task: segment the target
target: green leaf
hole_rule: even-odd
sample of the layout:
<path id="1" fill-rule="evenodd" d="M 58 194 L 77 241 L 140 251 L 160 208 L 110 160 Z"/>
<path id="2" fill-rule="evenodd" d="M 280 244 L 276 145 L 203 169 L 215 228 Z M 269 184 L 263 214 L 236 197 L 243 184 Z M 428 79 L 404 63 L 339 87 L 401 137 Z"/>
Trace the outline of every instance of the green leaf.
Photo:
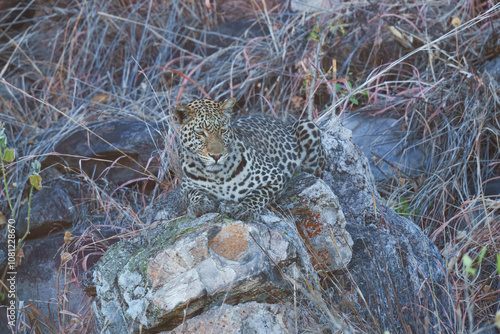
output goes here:
<path id="1" fill-rule="evenodd" d="M 471 267 L 467 267 L 466 270 L 466 272 L 472 276 L 475 276 L 477 272 L 477 270 L 475 268 Z"/>
<path id="2" fill-rule="evenodd" d="M 471 266 L 473 261 L 472 260 L 469 255 L 468 256 L 467 254 L 463 256 L 462 261 L 465 267 L 469 267 Z"/>
<path id="3" fill-rule="evenodd" d="M 362 94 L 366 96 L 368 96 L 368 92 L 365 90 L 366 91 L 361 91 L 361 95 Z"/>
<path id="4" fill-rule="evenodd" d="M 477 272 L 477 270 L 473 267 L 472 266 L 473 261 L 470 257 L 469 255 L 464 255 L 462 259 L 463 263 L 465 267 L 465 272 L 473 276 L 475 276 Z"/>
<path id="5" fill-rule="evenodd" d="M 478 258 L 478 262 L 481 263 L 486 254 L 487 250 L 487 246 L 484 246 L 481 251 Z"/>
<path id="6" fill-rule="evenodd" d="M 500 253 L 498 254 L 497 255 L 497 260 L 496 262 L 497 266 L 497 270 L 500 276 Z"/>
<path id="7" fill-rule="evenodd" d="M 42 188 L 41 182 L 42 180 L 41 176 L 37 175 L 30 175 L 29 178 L 30 184 L 38 190 L 41 190 Z"/>
<path id="8" fill-rule="evenodd" d="M 8 149 L 5 149 L 2 159 L 3 161 L 8 162 L 12 162 L 15 158 L 15 151 L 16 150 L 7 148 Z"/>
<path id="9" fill-rule="evenodd" d="M 356 99 L 352 97 L 348 100 L 351 102 L 356 105 L 359 105 L 359 101 Z"/>
<path id="10" fill-rule="evenodd" d="M 1 147 L 5 147 L 7 143 L 6 140 L 5 130 L 1 122 L 0 123 L 0 145 Z"/>
<path id="11" fill-rule="evenodd" d="M 307 38 L 307 40 L 312 40 L 310 39 L 319 40 L 319 35 L 315 32 L 311 32 Z"/>

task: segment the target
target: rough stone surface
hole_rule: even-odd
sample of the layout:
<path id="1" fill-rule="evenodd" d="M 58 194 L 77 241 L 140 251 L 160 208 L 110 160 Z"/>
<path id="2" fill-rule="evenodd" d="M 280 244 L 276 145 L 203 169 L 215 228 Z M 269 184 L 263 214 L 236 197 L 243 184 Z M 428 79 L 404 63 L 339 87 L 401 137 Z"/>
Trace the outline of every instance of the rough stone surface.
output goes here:
<path id="1" fill-rule="evenodd" d="M 293 179 L 277 202 L 280 206 L 283 213 L 292 215 L 298 231 L 305 242 L 313 265 L 316 270 L 334 271 L 345 267 L 350 262 L 352 255 L 351 247 L 353 243 L 349 233 L 345 231 L 346 221 L 338 199 L 329 187 L 321 180 L 309 174 L 303 173 Z"/>
<path id="2" fill-rule="evenodd" d="M 447 333 L 447 328 L 443 323 L 451 324 L 453 312 L 453 302 L 450 298 L 450 286 L 447 279 L 446 267 L 438 250 L 423 233 L 421 229 L 409 220 L 398 215 L 392 210 L 381 207 L 383 217 L 381 221 L 387 226 L 388 230 L 372 225 L 363 226 L 352 224 L 347 224 L 347 229 L 354 240 L 353 257 L 348 267 L 349 275 L 338 275 L 339 280 L 343 281 L 347 292 L 352 291 L 355 287 L 359 288 L 365 299 L 370 301 L 370 306 L 373 316 L 383 329 L 396 333 L 405 332 L 405 328 L 410 327 L 415 334 L 425 332 L 425 328 L 430 325 L 435 329 L 434 333 Z M 363 318 L 370 319 L 370 313 L 362 304 L 354 303 Z M 436 309 L 441 321 L 437 321 L 435 314 Z M 425 308 L 433 311 L 426 313 Z"/>
<path id="3" fill-rule="evenodd" d="M 242 225 L 230 225 L 226 226 L 223 226 L 217 234 L 208 244 L 209 248 L 214 251 L 218 255 L 229 260 L 236 261 L 243 256 L 249 247 L 249 236 L 247 228 Z"/>
<path id="4" fill-rule="evenodd" d="M 60 156 L 48 156 L 42 163 L 42 167 L 57 165 L 62 162 L 62 166 L 67 166 L 75 170 L 83 169 L 86 174 L 94 178 L 105 177 L 118 185 L 144 176 L 144 167 L 148 165 L 148 171 L 155 175 L 160 167 L 159 160 L 150 158 L 157 147 L 162 147 L 162 138 L 155 125 L 142 122 L 130 121 L 112 121 L 104 123 L 91 124 L 87 127 L 95 133 L 80 128 L 55 145 L 54 151 L 63 155 Z"/>
<path id="5" fill-rule="evenodd" d="M 340 125 L 338 119 L 333 119 L 322 128 L 324 133 L 322 139 L 327 159 L 323 180 L 333 191 L 339 199 L 343 212 L 347 222 L 364 224 L 366 217 L 374 214 L 374 200 L 380 200 L 380 196 L 376 190 L 375 181 L 370 169 L 369 163 L 366 157 L 360 148 L 353 143 L 352 138 L 352 132 Z"/>
<path id="6" fill-rule="evenodd" d="M 148 224 L 155 224 L 174 219 L 181 217 L 185 214 L 185 204 L 182 199 L 182 195 L 179 188 L 178 188 L 166 194 L 166 197 L 159 200 L 154 204 L 152 208 L 145 213 L 145 218 Z"/>
<path id="7" fill-rule="evenodd" d="M 297 261 L 297 249 L 295 245 L 301 243 L 295 237 L 295 233 L 284 223 L 271 229 L 263 224 L 246 224 L 242 222 L 223 219 L 217 214 L 208 214 L 191 221 L 186 219 L 161 226 L 150 235 L 120 242 L 110 248 L 98 265 L 93 275 L 99 300 L 93 305 L 105 333 L 116 333 L 142 325 L 143 329 L 150 331 L 170 330 L 181 324 L 183 320 L 196 316 L 206 308 L 224 303 L 232 305 L 251 301 L 264 302 L 274 302 L 288 298 L 291 292 L 275 269 L 286 270 Z M 229 246 L 226 248 L 222 247 L 221 242 Z"/>
<path id="8" fill-rule="evenodd" d="M 265 0 L 257 2 L 253 2 L 228 0 L 218 0 L 214 9 L 220 14 L 223 19 L 223 21 L 228 22 L 237 21 L 241 19 L 248 18 L 254 19 L 261 13 L 266 9 L 269 13 L 274 11 L 279 12 L 281 7 L 284 3 L 278 0 Z"/>
<path id="9" fill-rule="evenodd" d="M 162 332 L 162 334 L 209 333 L 219 333 L 232 334 L 249 333 L 258 334 L 281 333 L 295 333 L 295 327 L 294 321 L 295 315 L 291 303 L 274 304 L 250 302 L 243 304 L 234 306 L 230 305 L 217 306 L 207 311 L 200 315 L 188 320 L 172 331 Z"/>
<path id="10" fill-rule="evenodd" d="M 42 313 L 46 316 L 54 319 L 58 319 L 58 303 L 62 304 L 64 299 L 67 299 L 66 310 L 76 314 L 89 302 L 88 297 L 74 284 L 69 284 L 69 289 L 65 294 L 63 288 L 65 283 L 64 279 L 71 280 L 71 269 L 68 265 L 68 272 L 64 274 L 64 267 L 60 269 L 61 263 L 61 247 L 64 243 L 64 233 L 61 232 L 42 239 L 26 241 L 23 248 L 24 252 L 24 258 L 21 266 L 16 269 L 17 273 L 16 279 L 18 288 L 16 292 L 16 297 L 26 305 L 32 304 Z M 58 280 L 58 270 L 61 273 Z M 71 319 L 68 315 L 67 322 Z"/>
<path id="11" fill-rule="evenodd" d="M 387 117 L 366 115 L 365 113 L 354 113 L 352 114 L 344 114 L 342 118 L 343 126 L 352 131 L 352 139 L 355 144 L 359 146 L 370 162 L 371 170 L 376 181 L 381 181 L 390 178 L 398 177 L 398 170 L 409 176 L 415 177 L 419 177 L 425 165 L 425 157 L 422 151 L 417 147 L 412 147 L 404 142 L 405 133 L 402 129 L 401 122 L 396 119 Z"/>
<path id="12" fill-rule="evenodd" d="M 346 228 L 354 240 L 353 257 L 348 266 L 348 274 L 338 276 L 346 288 L 344 292 L 332 288 L 333 293 L 356 292 L 358 287 L 368 304 L 368 308 L 359 298 L 352 302 L 359 313 L 370 323 L 378 323 L 379 328 L 393 332 L 399 332 L 410 328 L 414 333 L 424 332 L 427 326 L 433 326 L 429 332 L 446 332 L 446 327 L 442 323 L 451 324 L 454 317 L 450 289 L 444 262 L 437 248 L 412 221 L 398 215 L 390 208 L 385 207 L 376 191 L 373 177 L 369 169 L 368 161 L 359 148 L 352 143 L 349 130 L 341 127 L 333 119 L 325 128 L 323 139 L 328 159 L 324 179 L 337 194 L 347 221 Z M 428 313 L 423 310 L 433 310 Z"/>
<path id="13" fill-rule="evenodd" d="M 77 206 L 74 200 L 78 191 L 78 185 L 70 180 L 59 179 L 47 184 L 42 182 L 43 188 L 39 191 L 34 191 L 31 202 L 30 223 L 30 233 L 26 238 L 34 238 L 44 236 L 48 233 L 70 228 L 77 217 Z M 27 229 L 28 201 L 22 207 L 16 219 L 16 235 L 20 238 L 24 235 Z"/>
<path id="14" fill-rule="evenodd" d="M 255 20 L 244 19 L 236 21 L 231 21 L 214 27 L 209 31 L 205 32 L 206 36 L 207 50 L 208 54 L 212 54 L 222 48 L 225 48 L 239 41 L 243 43 L 253 38 L 262 37 L 269 35 L 269 30 L 267 27 L 260 24 Z"/>

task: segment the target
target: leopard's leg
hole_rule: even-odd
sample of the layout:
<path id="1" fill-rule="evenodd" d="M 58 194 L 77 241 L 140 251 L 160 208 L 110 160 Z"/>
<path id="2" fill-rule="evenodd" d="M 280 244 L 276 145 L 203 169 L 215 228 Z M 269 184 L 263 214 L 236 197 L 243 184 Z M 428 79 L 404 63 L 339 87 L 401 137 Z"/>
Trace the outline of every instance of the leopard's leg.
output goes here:
<path id="1" fill-rule="evenodd" d="M 245 221 L 254 221 L 259 219 L 261 213 L 271 201 L 273 201 L 279 192 L 283 188 L 285 179 L 283 175 L 276 177 L 277 173 L 276 171 L 274 177 L 266 184 L 258 187 L 246 195 L 239 203 L 225 202 L 221 203 L 219 210 L 224 213 L 233 218 Z"/>
<path id="2" fill-rule="evenodd" d="M 322 177 L 325 166 L 325 154 L 321 139 L 321 135 L 320 130 L 314 122 L 306 119 L 303 119 L 296 122 L 293 126 L 297 140 L 300 160 L 302 161 L 301 168 L 305 172 L 313 174 L 318 177 Z"/>
<path id="3" fill-rule="evenodd" d="M 202 190 L 198 189 L 183 189 L 184 196 L 184 200 L 187 205 L 187 216 L 191 218 L 199 217 L 207 213 L 216 211 L 216 204 L 213 198 L 206 193 Z"/>

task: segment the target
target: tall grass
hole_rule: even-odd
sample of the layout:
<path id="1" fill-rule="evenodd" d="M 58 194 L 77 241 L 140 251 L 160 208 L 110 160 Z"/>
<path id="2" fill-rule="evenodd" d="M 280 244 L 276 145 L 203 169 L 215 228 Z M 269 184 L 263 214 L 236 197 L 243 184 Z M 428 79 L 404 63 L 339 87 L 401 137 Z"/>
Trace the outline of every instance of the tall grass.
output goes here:
<path id="1" fill-rule="evenodd" d="M 87 192 L 81 206 L 86 213 L 104 215 L 103 225 L 119 225 L 128 236 L 145 227 L 140 213 L 179 182 L 179 167 L 170 112 L 175 104 L 201 97 L 216 99 L 235 97 L 242 114 L 260 112 L 283 118 L 303 117 L 324 118 L 355 111 L 402 118 L 405 147 L 417 146 L 426 153 L 425 169 L 417 179 L 399 172 L 399 177 L 380 182 L 379 189 L 389 205 L 396 206 L 404 200 L 413 219 L 438 246 L 446 258 L 460 321 L 455 324 L 458 331 L 474 331 L 491 320 L 498 307 L 498 277 L 495 258 L 499 252 L 496 199 L 485 196 L 485 184 L 499 176 L 499 83 L 482 71 L 485 61 L 499 56 L 499 5 L 488 1 L 431 2 L 423 0 L 404 5 L 398 2 L 344 2 L 322 12 L 290 14 L 285 6 L 268 6 L 265 11 L 259 2 L 252 2 L 245 16 L 259 33 L 228 37 L 213 28 L 240 14 L 235 11 L 222 15 L 218 2 L 178 1 L 61 1 L 53 0 L 47 3 L 31 2 L 0 13 L 0 118 L 15 146 L 18 160 L 5 174 L 15 210 L 19 209 L 29 189 L 14 185 L 25 185 L 30 160 L 51 155 L 57 143 L 77 129 L 86 128 L 87 124 L 117 119 L 128 119 L 158 123 L 166 143 L 155 156 L 166 167 L 157 175 L 144 175 L 156 185 L 150 193 L 139 185 L 117 187 L 80 170 L 72 171 Z M 474 277 L 464 272 L 462 258 L 466 253 L 475 259 L 485 246 L 487 250 L 484 260 L 473 263 L 479 269 Z M 62 321 L 50 327 L 52 332 L 65 332 L 69 322 Z M 65 262 L 59 273 L 75 278 L 76 273 Z M 81 263 L 84 252 L 70 251 L 75 263 Z M 75 318 L 83 323 L 92 315 L 87 309 Z M 0 201 L 1 212 L 9 212 L 3 191 Z M 217 46 L 219 38 L 228 38 L 223 46 Z M 31 317 L 44 320 L 34 309 Z M 370 331 L 357 321 L 360 331 Z M 76 240 L 85 241 L 86 231 Z"/>

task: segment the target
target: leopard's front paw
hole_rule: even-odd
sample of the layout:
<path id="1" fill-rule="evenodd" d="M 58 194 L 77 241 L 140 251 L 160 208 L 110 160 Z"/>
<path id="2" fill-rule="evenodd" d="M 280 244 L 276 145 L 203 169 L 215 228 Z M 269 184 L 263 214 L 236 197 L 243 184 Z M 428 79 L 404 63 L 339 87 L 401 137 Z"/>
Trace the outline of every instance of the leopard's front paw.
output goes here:
<path id="1" fill-rule="evenodd" d="M 198 201 L 189 203 L 187 210 L 187 216 L 191 218 L 194 218 L 199 217 L 207 213 L 211 212 L 215 212 L 215 205 L 214 201 L 208 198 L 204 197 L 205 198 L 200 198 Z"/>
<path id="2" fill-rule="evenodd" d="M 238 220 L 247 221 L 256 221 L 260 220 L 260 213 L 247 207 L 247 206 L 241 203 L 237 204 L 238 203 L 226 202 L 222 202 L 219 207 L 219 212 L 230 217 Z"/>

